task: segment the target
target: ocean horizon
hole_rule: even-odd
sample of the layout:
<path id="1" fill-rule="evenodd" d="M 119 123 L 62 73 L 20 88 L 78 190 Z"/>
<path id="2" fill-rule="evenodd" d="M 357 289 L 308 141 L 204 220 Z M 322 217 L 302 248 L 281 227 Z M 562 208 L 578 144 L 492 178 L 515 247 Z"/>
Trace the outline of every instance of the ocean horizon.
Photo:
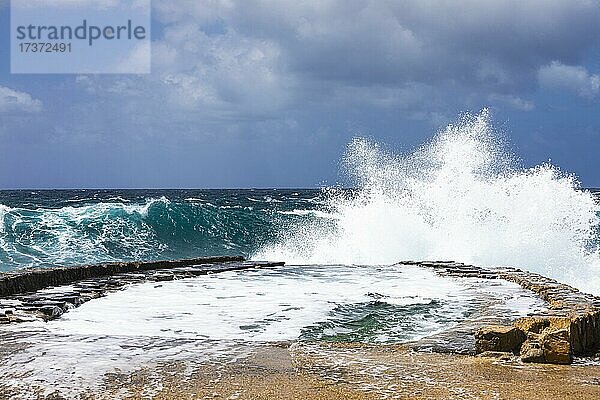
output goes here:
<path id="1" fill-rule="evenodd" d="M 198 399 L 243 400 L 505 400 L 600 400 L 600 0 L 457 1 L 387 0 L 0 0 L 0 97 L 0 400 L 167 400 Z"/>

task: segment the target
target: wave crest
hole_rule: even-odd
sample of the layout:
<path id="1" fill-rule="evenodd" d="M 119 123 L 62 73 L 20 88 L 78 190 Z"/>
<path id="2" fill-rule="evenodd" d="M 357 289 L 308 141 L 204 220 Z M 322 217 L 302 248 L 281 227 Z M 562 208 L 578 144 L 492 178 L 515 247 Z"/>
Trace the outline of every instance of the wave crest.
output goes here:
<path id="1" fill-rule="evenodd" d="M 575 177 L 564 173 L 549 163 L 527 169 L 521 168 L 492 127 L 487 109 L 476 115 L 466 115 L 457 123 L 438 133 L 433 140 L 412 153 L 397 155 L 383 151 L 379 145 L 363 139 L 356 139 L 351 142 L 344 158 L 346 170 L 359 189 L 351 192 L 329 189 L 326 211 L 337 216 L 327 221 L 305 221 L 282 234 L 276 243 L 266 246 L 255 254 L 255 258 L 280 259 L 300 264 L 387 264 L 402 260 L 449 259 L 486 266 L 512 265 L 551 276 L 594 293 L 600 293 L 600 259 L 597 242 L 600 210 L 591 193 L 581 190 Z"/>
<path id="2" fill-rule="evenodd" d="M 260 224 L 255 224 L 252 217 L 240 215 L 241 211 L 233 210 L 229 212 L 204 204 L 194 204 L 186 202 L 173 202 L 163 196 L 156 198 L 150 198 L 138 203 L 122 202 L 101 202 L 75 206 L 69 205 L 55 208 L 43 207 L 10 207 L 0 204 L 0 269 L 11 269 L 17 267 L 86 264 L 113 261 L 192 257 L 200 255 L 248 254 L 248 243 L 252 241 L 252 226 L 260 230 Z M 240 218 L 250 222 L 247 227 L 240 223 Z"/>

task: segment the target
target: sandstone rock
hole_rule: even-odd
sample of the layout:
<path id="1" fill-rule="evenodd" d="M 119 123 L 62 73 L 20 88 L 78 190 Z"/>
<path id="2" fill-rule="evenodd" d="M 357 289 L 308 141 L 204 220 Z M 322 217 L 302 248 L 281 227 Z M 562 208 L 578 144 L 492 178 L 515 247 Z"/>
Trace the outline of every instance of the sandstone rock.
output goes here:
<path id="1" fill-rule="evenodd" d="M 486 351 L 477 355 L 480 357 L 493 358 L 498 359 L 504 361 L 510 361 L 514 359 L 515 357 L 513 353 L 511 352 L 504 352 L 490 351 Z"/>
<path id="2" fill-rule="evenodd" d="M 480 278 L 498 278 L 513 282 L 535 293 L 548 304 L 548 309 L 529 317 L 520 318 L 514 322 L 514 326 L 524 334 L 544 335 L 544 340 L 533 340 L 523 343 L 521 357 L 527 362 L 570 363 L 573 356 L 587 356 L 595 354 L 600 348 L 600 298 L 589 294 L 582 293 L 576 288 L 537 274 L 511 267 L 499 267 L 492 270 L 454 263 L 445 265 L 431 262 L 417 263 L 417 265 L 433 267 L 441 276 L 468 276 L 477 273 Z M 506 326 L 498 331 L 493 327 L 478 331 L 476 335 L 476 353 L 488 351 L 506 351 L 511 347 L 509 330 Z"/>
<path id="3" fill-rule="evenodd" d="M 520 351 L 520 357 L 522 362 L 529 363 L 544 363 L 545 359 L 544 354 L 540 340 L 541 340 L 541 335 L 530 333 L 527 339 L 523 344 Z"/>
<path id="4" fill-rule="evenodd" d="M 562 364 L 568 364 L 572 362 L 573 349 L 572 348 L 572 342 L 580 340 L 584 335 L 580 334 L 575 328 L 571 331 L 573 324 L 571 319 L 567 317 L 551 317 L 528 317 L 519 319 L 515 322 L 515 326 L 527 333 L 527 339 L 521 348 L 520 355 L 523 362 Z"/>
<path id="5" fill-rule="evenodd" d="M 475 345 L 477 354 L 488 351 L 501 352 L 511 352 L 515 354 L 518 354 L 522 344 L 525 341 L 526 337 L 523 331 L 513 326 L 490 326 L 479 329 L 476 333 L 475 336 L 476 341 Z"/>
<path id="6" fill-rule="evenodd" d="M 541 342 L 545 360 L 546 362 L 556 364 L 570 364 L 572 361 L 572 354 L 569 331 L 566 329 L 560 329 L 544 332 L 541 336 Z"/>
<path id="7" fill-rule="evenodd" d="M 550 321 L 546 318 L 540 317 L 524 317 L 519 319 L 514 322 L 515 326 L 525 332 L 539 333 L 550 325 Z"/>

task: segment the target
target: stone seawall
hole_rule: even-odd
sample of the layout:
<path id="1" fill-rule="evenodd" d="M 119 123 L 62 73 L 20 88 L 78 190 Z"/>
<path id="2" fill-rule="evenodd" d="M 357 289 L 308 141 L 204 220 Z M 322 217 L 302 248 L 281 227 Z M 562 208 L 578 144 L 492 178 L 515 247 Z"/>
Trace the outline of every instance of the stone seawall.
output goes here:
<path id="1" fill-rule="evenodd" d="M 548 303 L 548 312 L 517 319 L 511 326 L 489 326 L 479 329 L 475 334 L 476 352 L 484 355 L 505 356 L 509 354 L 518 355 L 523 362 L 566 364 L 572 363 L 573 356 L 583 356 L 592 355 L 600 349 L 600 298 L 581 292 L 577 289 L 541 275 L 511 267 L 491 268 L 484 268 L 447 261 L 406 261 L 398 264 L 416 265 L 433 269 L 439 275 L 451 277 L 470 277 L 488 279 L 502 279 L 516 283 L 522 287 L 535 293 Z"/>
<path id="2" fill-rule="evenodd" d="M 437 274 L 447 277 L 490 279 L 501 279 L 517 283 L 522 287 L 535 293 L 548 303 L 548 310 L 518 319 L 511 324 L 482 326 L 468 329 L 465 334 L 475 339 L 475 352 L 482 355 L 505 357 L 519 357 L 524 362 L 567 364 L 572 362 L 574 356 L 592 355 L 600 349 L 600 298 L 581 292 L 575 288 L 537 274 L 510 267 L 494 268 L 484 268 L 448 261 L 403 261 L 398 265 L 414 265 L 433 269 Z M 136 283 L 165 281 L 221 272 L 252 268 L 282 266 L 282 262 L 245 262 L 243 257 L 205 257 L 193 259 L 145 262 L 128 262 L 69 267 L 26 269 L 0 274 L 0 323 L 10 323 L 28 321 L 35 319 L 51 320 L 59 317 L 70 309 L 94 298 L 103 296 L 108 292 L 119 290 Z"/>
<path id="3" fill-rule="evenodd" d="M 144 262 L 122 262 L 91 265 L 45 268 L 27 268 L 0 274 L 0 298 L 22 293 L 36 291 L 47 287 L 63 285 L 86 279 L 95 278 L 125 273 L 131 273 L 162 269 L 166 269 L 200 264 L 245 261 L 242 256 L 221 256 L 219 257 L 204 257 L 191 259 L 167 260 Z"/>
<path id="4" fill-rule="evenodd" d="M 142 262 L 130 262 L 46 269 L 32 269 L 3 274 L 0 278 L 0 285 L 3 291 L 0 297 L 0 324 L 6 324 L 31 321 L 38 319 L 47 321 L 58 318 L 64 313 L 88 301 L 125 288 L 133 284 L 149 282 L 158 282 L 189 278 L 202 275 L 261 267 L 272 267 L 284 265 L 280 262 L 244 261 L 242 257 L 206 257 L 202 258 L 168 261 Z"/>

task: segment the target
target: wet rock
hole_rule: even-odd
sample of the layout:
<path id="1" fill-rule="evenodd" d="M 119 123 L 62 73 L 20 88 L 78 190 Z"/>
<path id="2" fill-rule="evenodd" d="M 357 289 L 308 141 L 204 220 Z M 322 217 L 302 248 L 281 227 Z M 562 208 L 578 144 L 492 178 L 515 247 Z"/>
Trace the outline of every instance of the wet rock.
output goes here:
<path id="1" fill-rule="evenodd" d="M 170 274 L 154 274 L 148 278 L 150 278 L 150 280 L 157 281 L 169 281 L 174 279 L 174 276 Z"/>
<path id="2" fill-rule="evenodd" d="M 51 306 L 43 306 L 37 309 L 43 314 L 43 315 L 49 319 L 54 319 L 59 317 L 64 313 L 63 309 L 57 306 L 53 306 L 49 305 Z"/>
<path id="3" fill-rule="evenodd" d="M 74 272 L 65 272 L 66 268 L 43 270 L 33 269 L 9 273 L 0 273 L 0 296 L 5 291 L 11 292 L 21 287 L 33 287 L 41 284 L 52 286 L 38 291 L 26 291 L 12 295 L 7 298 L 0 298 L 0 323 L 24 322 L 37 319 L 50 320 L 60 317 L 63 313 L 92 299 L 104 296 L 108 293 L 123 289 L 132 284 L 154 281 L 167 281 L 188 278 L 209 273 L 264 267 L 274 267 L 284 265 L 279 262 L 238 262 L 239 257 L 213 257 L 208 258 L 159 262 L 106 264 L 93 266 L 72 267 Z M 54 281 L 63 279 L 68 280 L 82 275 L 86 277 L 67 286 L 55 286 Z M 10 315 L 3 311 L 9 307 L 16 310 L 17 315 Z M 106 275 L 105 272 L 114 270 L 118 272 L 112 275 Z M 43 279 L 47 279 L 44 284 Z"/>
<path id="4" fill-rule="evenodd" d="M 526 338 L 525 333 L 521 330 L 513 326 L 499 326 L 489 326 L 479 329 L 475 335 L 476 344 L 475 342 L 476 353 L 481 353 L 489 351 L 498 352 L 509 352 L 517 354 Z"/>
<path id="5" fill-rule="evenodd" d="M 566 329 L 560 329 L 558 330 L 550 331 L 543 333 L 541 339 L 545 362 L 556 364 L 570 364 L 572 361 L 572 355 L 569 331 Z"/>
<path id="6" fill-rule="evenodd" d="M 536 334 L 543 335 L 544 340 L 528 340 L 523 346 L 521 357 L 530 362 L 565 363 L 570 362 L 573 356 L 594 355 L 600 348 L 600 298 L 582 293 L 576 288 L 537 274 L 511 267 L 503 267 L 487 269 L 453 263 L 427 262 L 414 262 L 410 264 L 433 268 L 438 275 L 447 276 L 470 277 L 477 271 L 480 278 L 495 279 L 499 278 L 516 283 L 522 287 L 535 293 L 549 305 L 549 309 L 538 314 L 516 320 L 513 326 L 526 334 Z M 498 350 L 495 346 L 508 346 L 500 334 L 500 332 L 479 332 L 476 336 L 477 351 Z M 543 353 L 543 358 L 540 354 L 540 347 Z"/>
<path id="7" fill-rule="evenodd" d="M 214 263 L 222 263 L 243 261 L 244 257 L 205 257 L 193 259 L 155 261 L 147 262 L 123 262 L 67 267 L 45 268 L 28 268 L 0 275 L 0 298 L 20 293 L 31 292 L 52 286 L 58 286 L 92 278 L 105 277 L 125 273 L 136 273 L 154 270 L 175 268 L 184 266 Z"/>
<path id="8" fill-rule="evenodd" d="M 545 363 L 544 352 L 542 348 L 540 334 L 530 333 L 527 336 L 527 340 L 523 344 L 520 351 L 520 357 L 522 362 L 529 363 Z"/>
<path id="9" fill-rule="evenodd" d="M 572 319 L 570 328 L 572 351 L 575 355 L 586 354 L 593 354 L 596 350 L 600 348 L 600 310 L 592 309 L 584 312 Z"/>
<path id="10" fill-rule="evenodd" d="M 515 359 L 514 353 L 510 352 L 504 352 L 490 351 L 486 351 L 477 355 L 479 356 L 477 357 L 493 358 L 498 359 L 504 361 L 511 361 Z"/>

